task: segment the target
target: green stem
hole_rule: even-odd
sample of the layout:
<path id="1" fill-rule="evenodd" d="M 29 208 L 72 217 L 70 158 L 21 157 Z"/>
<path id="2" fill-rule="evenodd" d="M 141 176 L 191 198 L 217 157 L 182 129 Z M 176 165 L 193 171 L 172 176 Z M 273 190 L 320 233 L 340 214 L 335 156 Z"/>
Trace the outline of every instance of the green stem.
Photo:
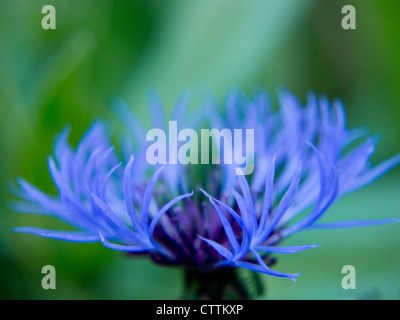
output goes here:
<path id="1" fill-rule="evenodd" d="M 205 273 L 202 273 L 194 269 L 188 269 L 185 271 L 184 280 L 185 288 L 181 299 L 190 300 L 247 300 L 254 299 L 263 293 L 264 289 L 259 274 L 246 270 L 241 270 L 233 268 L 222 268 Z"/>

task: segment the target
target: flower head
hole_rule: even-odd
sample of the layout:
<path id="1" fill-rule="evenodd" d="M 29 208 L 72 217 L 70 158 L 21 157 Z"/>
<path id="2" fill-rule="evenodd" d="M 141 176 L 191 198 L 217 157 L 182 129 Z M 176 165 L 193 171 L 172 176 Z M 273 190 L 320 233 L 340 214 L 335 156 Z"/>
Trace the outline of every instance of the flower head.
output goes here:
<path id="1" fill-rule="evenodd" d="M 236 175 L 233 165 L 186 166 L 181 164 L 161 166 L 155 169 L 146 162 L 146 130 L 122 101 L 116 103 L 115 108 L 131 134 L 122 143 L 122 163 L 108 139 L 103 123 L 97 122 L 91 127 L 74 151 L 67 141 L 68 131 L 64 130 L 55 142 L 54 158 L 49 158 L 50 173 L 59 192 L 58 196 L 47 195 L 22 179 L 18 180 L 20 197 L 25 200 L 17 205 L 19 211 L 52 215 L 75 227 L 77 231 L 56 231 L 22 227 L 15 230 L 51 238 L 80 242 L 101 241 L 105 247 L 134 254 L 147 252 L 155 262 L 195 269 L 202 273 L 225 267 L 238 267 L 275 276 L 295 279 L 300 274 L 287 274 L 271 269 L 272 254 L 290 254 L 319 246 L 314 244 L 285 247 L 280 244 L 286 238 L 300 231 L 313 228 L 335 228 L 371 225 L 400 221 L 396 219 L 339 222 L 327 224 L 318 223 L 321 217 L 338 198 L 371 182 L 399 163 L 400 153 L 377 166 L 372 166 L 369 159 L 374 152 L 376 141 L 359 129 L 347 129 L 344 108 L 338 100 L 331 105 L 327 98 L 318 99 L 314 94 L 310 94 L 305 108 L 291 93 L 284 91 L 279 94 L 280 109 L 274 112 L 267 93 L 257 91 L 251 99 L 239 91 L 232 91 L 227 97 L 224 112 L 210 99 L 186 117 L 189 100 L 186 92 L 179 98 L 170 118 L 190 128 L 199 129 L 205 120 L 211 127 L 219 129 L 253 129 L 256 138 L 254 149 L 254 173 L 250 176 Z M 153 127 L 164 128 L 166 124 L 161 103 L 157 95 L 151 94 L 150 105 Z M 195 179 L 197 169 L 200 173 L 201 179 Z M 358 141 L 357 147 L 351 147 Z"/>

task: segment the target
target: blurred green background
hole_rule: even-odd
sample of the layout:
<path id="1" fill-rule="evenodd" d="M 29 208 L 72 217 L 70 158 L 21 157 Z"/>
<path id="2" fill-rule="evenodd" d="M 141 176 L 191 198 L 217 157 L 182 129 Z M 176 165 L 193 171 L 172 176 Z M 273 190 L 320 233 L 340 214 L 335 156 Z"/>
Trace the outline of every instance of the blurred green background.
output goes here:
<path id="1" fill-rule="evenodd" d="M 51 154 L 54 138 L 67 123 L 72 126 L 70 141 L 74 146 L 93 120 L 103 118 L 114 124 L 118 123 L 110 107 L 111 99 L 120 95 L 128 102 L 140 119 L 147 119 L 146 89 L 153 86 L 159 91 L 168 112 L 180 91 L 186 87 L 195 90 L 207 88 L 221 101 L 229 87 L 237 86 L 249 93 L 257 87 L 263 87 L 273 94 L 283 84 L 305 102 L 307 91 L 312 90 L 342 99 L 347 110 L 349 127 L 364 125 L 382 137 L 373 159 L 376 163 L 400 151 L 400 2 L 396 0 L 323 1 L 303 0 L 208 0 L 204 1 L 152 0 L 88 0 L 82 1 L 0 0 L 0 299 L 174 299 L 179 297 L 182 275 L 178 269 L 158 267 L 145 259 L 132 259 L 96 244 L 78 244 L 13 233 L 11 228 L 23 225 L 54 228 L 61 227 L 60 223 L 49 218 L 13 213 L 8 206 L 12 197 L 7 185 L 20 175 L 47 192 L 56 193 L 47 169 L 46 156 Z M 311 231 L 298 234 L 289 240 L 287 244 L 322 243 L 320 248 L 280 258 L 277 269 L 284 272 L 303 272 L 296 284 L 286 279 L 263 276 L 269 291 L 262 298 L 279 299 L 400 299 L 400 225 L 386 225 L 374 227 L 327 231 Z M 400 169 L 396 168 L 375 183 L 342 199 L 329 210 L 323 221 L 359 218 L 400 217 L 399 177 Z M 341 286 L 341 267 L 348 264 L 355 265 L 357 272 L 357 290 L 343 290 Z M 357 11 L 357 30 L 341 29 L 341 8 L 348 3 L 354 5 Z M 41 267 L 49 264 L 55 266 L 57 273 L 57 290 L 41 289 Z M 56 8 L 57 30 L 43 30 L 41 8 L 49 3 Z"/>

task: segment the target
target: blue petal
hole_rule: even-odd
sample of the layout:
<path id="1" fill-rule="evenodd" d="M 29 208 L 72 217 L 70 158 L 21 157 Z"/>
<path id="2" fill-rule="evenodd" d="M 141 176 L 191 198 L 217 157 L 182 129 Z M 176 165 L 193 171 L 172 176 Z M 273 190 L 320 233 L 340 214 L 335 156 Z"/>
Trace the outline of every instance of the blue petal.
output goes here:
<path id="1" fill-rule="evenodd" d="M 234 232 L 228 220 L 225 215 L 215 202 L 210 198 L 210 201 L 214 208 L 217 212 L 222 224 L 229 242 L 234 256 L 235 256 L 239 249 L 239 244 L 237 240 Z"/>
<path id="2" fill-rule="evenodd" d="M 250 208 L 250 213 L 249 217 L 251 221 L 252 224 L 256 226 L 254 227 L 257 228 L 257 221 L 254 206 L 254 204 L 251 193 L 250 188 L 246 179 L 244 175 L 238 175 L 239 185 L 240 185 L 243 196 L 248 205 L 249 210 Z"/>
<path id="3" fill-rule="evenodd" d="M 238 261 L 234 263 L 236 267 L 238 267 L 245 268 L 249 270 L 262 273 L 273 276 L 280 277 L 288 278 L 295 282 L 296 282 L 296 277 L 298 277 L 301 273 L 296 274 L 292 274 L 282 273 L 271 269 L 267 267 L 247 262 L 242 261 Z"/>
<path id="4" fill-rule="evenodd" d="M 146 229 L 148 228 L 148 216 L 151 198 L 153 191 L 161 173 L 165 166 L 163 166 L 157 170 L 152 176 L 148 182 L 143 196 L 141 219 L 142 227 Z"/>
<path id="5" fill-rule="evenodd" d="M 184 117 L 188 109 L 189 104 L 191 96 L 187 90 L 183 90 L 180 94 L 174 106 L 170 120 L 173 121 L 177 121 L 178 125 L 179 126 L 180 126 L 184 119 Z"/>
<path id="6" fill-rule="evenodd" d="M 309 227 L 317 221 L 332 203 L 333 203 L 337 196 L 339 187 L 338 180 L 338 176 L 336 168 L 332 166 L 333 172 L 333 177 L 330 183 L 333 187 L 331 193 L 328 195 L 324 205 L 320 205 L 320 203 L 318 203 L 314 210 L 306 217 L 295 224 L 281 231 L 281 236 L 286 237 L 305 228 Z"/>
<path id="7" fill-rule="evenodd" d="M 275 160 L 276 158 L 275 155 L 270 166 L 267 173 L 265 184 L 265 188 L 263 206 L 261 215 L 260 220 L 258 232 L 264 230 L 265 226 L 273 201 L 273 185 L 275 173 Z"/>
<path id="8" fill-rule="evenodd" d="M 44 209 L 49 213 L 59 215 L 60 217 L 64 217 L 63 208 L 57 200 L 53 197 L 49 196 L 22 178 L 17 178 L 17 182 L 22 189 L 22 191 L 19 195 L 23 198 L 29 201 L 36 203 Z"/>
<path id="9" fill-rule="evenodd" d="M 31 203 L 23 201 L 13 201 L 10 205 L 12 210 L 18 212 L 30 214 L 38 214 L 50 216 L 54 213 L 49 212 L 39 205 L 35 203 Z"/>
<path id="10" fill-rule="evenodd" d="M 72 151 L 68 143 L 68 138 L 71 130 L 71 126 L 65 126 L 62 130 L 60 134 L 56 137 L 54 145 L 53 152 L 55 156 L 57 161 L 60 165 L 62 159 L 65 159 L 65 154 L 68 153 L 68 154 L 72 152 Z"/>
<path id="11" fill-rule="evenodd" d="M 388 171 L 400 163 L 400 153 L 385 161 L 379 165 L 369 170 L 365 173 L 361 175 L 351 187 L 351 191 L 359 188 L 365 185 L 370 183 L 387 172 Z"/>
<path id="12" fill-rule="evenodd" d="M 141 252 L 150 250 L 152 248 L 148 248 L 140 246 L 135 245 L 131 246 L 127 246 L 115 244 L 111 243 L 105 239 L 101 232 L 99 232 L 99 236 L 100 234 L 101 241 L 104 246 L 114 250 L 130 252 Z"/>
<path id="13" fill-rule="evenodd" d="M 102 180 L 103 180 L 102 183 L 101 195 L 104 199 L 106 196 L 106 188 L 109 181 L 109 180 L 113 174 L 122 164 L 122 162 L 120 162 L 109 170 L 104 176 Z"/>
<path id="14" fill-rule="evenodd" d="M 164 110 L 159 93 L 154 90 L 149 90 L 147 94 L 147 96 L 149 103 L 149 108 L 151 119 L 151 123 L 153 128 L 156 128 L 164 130 L 166 125 L 165 120 Z"/>
<path id="15" fill-rule="evenodd" d="M 185 198 L 190 197 L 193 195 L 193 191 L 190 193 L 184 194 L 180 196 L 176 197 L 169 202 L 161 208 L 157 214 L 153 219 L 151 223 L 149 229 L 149 233 L 151 237 L 152 235 L 156 225 L 163 215 L 174 205 L 181 200 Z"/>
<path id="16" fill-rule="evenodd" d="M 302 273 L 296 274 L 289 274 L 278 272 L 269 268 L 265 263 L 258 252 L 255 250 L 251 250 L 251 251 L 254 255 L 255 256 L 257 261 L 260 265 L 262 268 L 267 270 L 269 274 L 280 277 L 285 277 L 289 278 L 295 282 L 296 282 L 296 277 L 300 275 Z"/>
<path id="17" fill-rule="evenodd" d="M 344 228 L 348 228 L 359 227 L 377 225 L 385 224 L 390 223 L 400 223 L 400 219 L 390 218 L 386 219 L 376 220 L 358 220 L 348 221 L 336 222 L 319 224 L 311 226 L 310 229 L 327 229 Z"/>
<path id="18" fill-rule="evenodd" d="M 124 172 L 123 183 L 122 181 L 123 189 L 123 196 L 124 200 L 127 210 L 135 231 L 139 231 L 141 228 L 134 207 L 133 203 L 133 199 L 131 189 L 132 188 L 131 183 L 131 175 L 133 160 L 133 156 L 131 156 L 125 168 Z"/>
<path id="19" fill-rule="evenodd" d="M 228 249 L 214 241 L 209 239 L 204 238 L 200 236 L 197 237 L 199 238 L 207 243 L 215 249 L 220 255 L 229 260 L 231 260 L 233 259 L 233 255 Z"/>
<path id="20" fill-rule="evenodd" d="M 113 102 L 113 108 L 115 112 L 120 120 L 130 132 L 135 139 L 139 144 L 143 144 L 146 140 L 146 133 L 147 131 L 136 117 L 130 108 L 126 104 L 122 99 L 118 98 Z"/>
<path id="21" fill-rule="evenodd" d="M 233 90 L 227 95 L 226 104 L 225 102 L 227 120 L 230 127 L 230 128 L 235 129 L 240 127 L 239 122 L 238 122 L 240 118 L 238 110 L 238 107 L 240 95 L 239 90 Z"/>
<path id="22" fill-rule="evenodd" d="M 200 190 L 201 192 L 210 199 L 212 199 L 217 203 L 222 206 L 225 210 L 232 215 L 232 216 L 237 222 L 242 229 L 243 229 L 244 226 L 243 221 L 236 211 L 235 211 L 230 207 L 224 203 L 208 194 L 205 190 L 201 189 Z"/>
<path id="23" fill-rule="evenodd" d="M 247 202 L 238 192 L 233 189 L 231 189 L 231 191 L 239 207 L 241 214 L 242 219 L 244 223 L 244 227 L 249 231 L 249 235 L 251 238 L 254 234 L 256 227 L 254 223 L 254 219 L 251 218 L 252 213 L 250 208 L 249 207 Z"/>
<path id="24" fill-rule="evenodd" d="M 257 246 L 256 250 L 264 252 L 276 253 L 281 254 L 291 254 L 306 250 L 312 248 L 318 247 L 321 245 L 306 245 L 302 246 L 290 246 L 286 247 L 270 246 Z"/>
<path id="25" fill-rule="evenodd" d="M 74 242 L 95 242 L 100 240 L 100 235 L 87 232 L 79 231 L 56 231 L 37 228 L 27 227 L 19 227 L 14 229 L 15 232 L 28 233 L 45 237 L 49 238 L 62 240 Z"/>
<path id="26" fill-rule="evenodd" d="M 300 182 L 301 174 L 301 164 L 300 164 L 294 177 L 288 189 L 282 198 L 276 210 L 273 215 L 271 220 L 268 224 L 266 230 L 262 234 L 261 243 L 272 233 L 275 227 L 279 222 L 280 220 L 292 203 L 296 195 L 297 190 Z"/>
<path id="27" fill-rule="evenodd" d="M 94 194 L 92 192 L 92 197 L 94 201 L 104 214 L 107 217 L 117 226 L 120 231 L 120 236 L 123 237 L 127 237 L 132 239 L 135 241 L 139 242 L 139 239 L 131 229 L 127 227 L 123 221 L 114 213 L 110 207 Z"/>

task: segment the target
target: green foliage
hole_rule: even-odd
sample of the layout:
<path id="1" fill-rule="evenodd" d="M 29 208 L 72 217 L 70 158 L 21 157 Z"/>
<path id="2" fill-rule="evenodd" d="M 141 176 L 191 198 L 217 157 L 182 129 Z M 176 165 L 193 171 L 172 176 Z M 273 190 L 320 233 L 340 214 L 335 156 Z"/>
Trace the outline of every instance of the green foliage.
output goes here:
<path id="1" fill-rule="evenodd" d="M 72 125 L 71 142 L 74 146 L 94 119 L 103 118 L 118 126 L 118 121 L 108 106 L 115 96 L 123 96 L 141 119 L 147 119 L 146 89 L 156 87 L 163 99 L 168 114 L 177 95 L 183 88 L 190 88 L 199 94 L 210 90 L 221 102 L 228 87 L 237 86 L 249 92 L 262 86 L 272 93 L 283 84 L 304 100 L 309 89 L 344 101 L 350 126 L 368 125 L 372 133 L 380 133 L 383 138 L 374 160 L 379 161 L 399 151 L 400 129 L 400 100 L 399 27 L 400 1 L 355 0 L 351 1 L 274 0 L 140 1 L 114 1 L 0 0 L 0 240 L 0 298 L 17 299 L 78 299 L 107 298 L 111 299 L 178 298 L 181 286 L 179 270 L 157 266 L 145 259 L 131 259 L 96 244 L 75 244 L 12 233 L 12 227 L 24 225 L 53 228 L 63 228 L 60 223 L 51 219 L 13 213 L 9 206 L 12 196 L 7 185 L 20 175 L 44 190 L 57 194 L 47 170 L 46 156 L 51 153 L 54 138 L 66 124 Z M 281 271 L 294 272 L 305 271 L 296 284 L 288 280 L 261 276 L 269 291 L 262 297 L 271 299 L 348 298 L 380 297 L 398 300 L 400 289 L 400 267 L 398 226 L 380 226 L 366 229 L 330 231 L 312 231 L 296 236 L 292 242 L 322 243 L 320 248 L 280 258 L 276 267 Z M 342 199 L 327 215 L 326 221 L 354 218 L 399 217 L 398 168 L 380 181 L 359 192 Z M 358 272 L 358 289 L 352 293 L 341 289 L 341 267 L 346 264 L 354 264 Z M 357 8 L 357 30 L 344 31 L 341 27 L 341 7 L 351 3 Z M 57 289 L 46 291 L 41 288 L 41 267 L 47 264 L 55 265 L 57 272 Z M 57 30 L 41 29 L 41 7 L 46 4 L 53 4 L 57 11 Z"/>

